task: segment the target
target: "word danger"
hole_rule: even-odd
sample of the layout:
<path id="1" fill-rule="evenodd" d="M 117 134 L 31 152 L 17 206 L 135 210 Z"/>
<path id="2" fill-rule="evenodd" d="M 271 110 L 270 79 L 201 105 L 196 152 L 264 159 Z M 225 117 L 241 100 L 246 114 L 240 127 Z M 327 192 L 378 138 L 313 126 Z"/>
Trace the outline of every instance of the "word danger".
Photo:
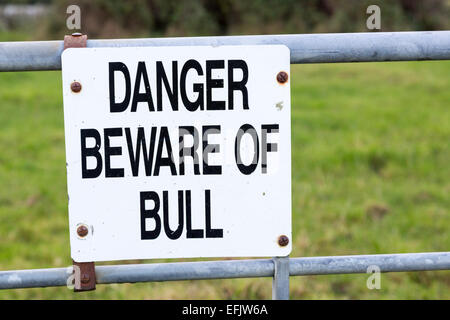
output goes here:
<path id="1" fill-rule="evenodd" d="M 164 175 L 176 176 L 225 175 L 230 174 L 225 170 L 234 170 L 239 175 L 268 174 L 269 158 L 268 154 L 278 152 L 278 143 L 272 141 L 281 131 L 278 123 L 252 124 L 247 121 L 241 124 L 219 124 L 221 117 L 216 117 L 218 124 L 198 125 L 167 125 L 165 120 L 160 120 L 155 123 L 149 121 L 143 125 L 128 122 L 121 127 L 95 128 L 80 128 L 81 150 L 81 179 L 153 177 Z M 127 112 L 162 112 L 167 113 L 178 112 L 182 107 L 191 112 L 232 112 L 239 105 L 243 112 L 250 112 L 252 107 L 247 88 L 249 70 L 244 60 L 207 60 L 203 65 L 195 60 L 189 60 L 180 66 L 177 60 L 171 63 L 171 76 L 167 73 L 162 62 L 158 61 L 150 67 L 143 60 L 133 66 L 120 62 L 109 62 L 109 112 L 111 116 L 119 118 Z M 140 202 L 140 230 L 141 240 L 152 240 L 164 236 L 174 241 L 184 235 L 186 239 L 197 238 L 223 238 L 223 229 L 212 225 L 213 206 L 212 201 L 214 189 L 208 186 L 199 190 L 138 190 Z M 204 208 L 195 208 L 196 213 L 204 209 L 204 228 L 193 229 L 193 221 L 191 198 L 193 194 L 204 197 Z M 228 93 L 226 101 L 213 99 L 212 90 L 223 88 L 226 80 Z M 225 148 L 225 142 L 233 155 L 232 166 L 222 163 L 220 155 Z M 226 69 L 225 80 L 213 76 L 214 69 Z M 169 208 L 169 197 L 175 197 L 178 201 L 174 205 Z M 188 82 L 191 90 L 197 94 L 195 100 L 187 92 Z M 198 76 L 197 80 L 186 81 L 191 72 Z M 119 76 L 122 82 L 119 94 L 117 83 Z M 163 105 L 163 101 L 170 102 L 170 107 Z M 156 86 L 150 87 L 150 77 L 152 81 Z M 236 96 L 242 98 L 238 103 Z M 163 93 L 168 99 L 163 100 Z"/>
<path id="2" fill-rule="evenodd" d="M 109 84 L 110 112 L 124 112 L 130 107 L 130 112 L 136 112 L 140 102 L 147 106 L 149 111 L 163 111 L 163 91 L 167 94 L 173 111 L 179 111 L 179 97 L 181 97 L 183 107 L 189 111 L 205 110 L 232 110 L 235 104 L 234 97 L 235 90 L 241 92 L 243 109 L 249 109 L 247 84 L 248 78 L 248 66 L 244 60 L 207 60 L 205 69 L 197 60 L 190 59 L 180 68 L 182 72 L 178 73 L 179 66 L 177 61 L 172 61 L 172 74 L 168 76 L 161 61 L 156 61 L 153 71 L 156 77 L 156 88 L 150 86 L 148 67 L 144 61 L 138 62 L 135 80 L 131 80 L 129 68 L 123 62 L 109 62 Z M 213 70 L 225 69 L 225 65 L 227 69 L 228 102 L 213 100 L 213 89 L 224 88 L 224 79 L 213 77 Z M 115 82 L 116 76 L 122 78 L 125 82 L 125 94 L 122 101 L 116 101 Z M 205 81 L 191 83 L 193 92 L 197 94 L 196 99 L 191 99 L 188 94 L 187 81 L 188 75 L 193 75 Z M 236 69 L 242 73 L 241 80 L 234 79 Z M 144 92 L 139 91 L 144 86 Z M 154 96 L 156 92 L 156 100 Z"/>

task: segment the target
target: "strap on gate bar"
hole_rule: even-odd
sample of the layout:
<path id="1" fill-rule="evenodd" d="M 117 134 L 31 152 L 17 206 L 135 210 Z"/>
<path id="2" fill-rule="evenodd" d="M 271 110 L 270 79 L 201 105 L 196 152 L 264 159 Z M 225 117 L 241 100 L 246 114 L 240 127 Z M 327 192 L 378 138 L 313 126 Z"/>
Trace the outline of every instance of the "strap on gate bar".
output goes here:
<path id="1" fill-rule="evenodd" d="M 73 260 L 73 271 L 75 275 L 74 280 L 74 292 L 90 291 L 96 289 L 96 285 L 95 262 L 89 262 L 79 263 Z"/>
<path id="2" fill-rule="evenodd" d="M 74 33 L 71 35 L 66 35 L 64 38 L 64 50 L 68 48 L 82 48 L 86 47 L 87 39 L 87 35 L 84 35 L 80 33 Z"/>
<path id="3" fill-rule="evenodd" d="M 96 285 L 95 262 L 88 262 L 80 263 L 73 260 L 74 283 L 74 291 L 78 292 L 94 290 L 96 289 Z M 71 35 L 66 35 L 64 38 L 64 50 L 68 48 L 82 48 L 86 47 L 87 40 L 87 36 L 80 33 L 74 33 Z"/>

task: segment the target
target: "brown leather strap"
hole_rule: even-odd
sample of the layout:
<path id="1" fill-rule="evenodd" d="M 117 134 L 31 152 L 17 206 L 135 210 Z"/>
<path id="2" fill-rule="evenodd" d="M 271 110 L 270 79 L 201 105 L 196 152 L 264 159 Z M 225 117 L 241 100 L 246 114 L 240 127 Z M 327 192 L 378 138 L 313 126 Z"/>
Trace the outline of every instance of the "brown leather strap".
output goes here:
<path id="1" fill-rule="evenodd" d="M 96 284 L 95 263 L 91 262 L 79 263 L 73 260 L 73 271 L 75 275 L 74 280 L 74 292 L 90 291 L 96 289 Z"/>
<path id="2" fill-rule="evenodd" d="M 96 285 L 95 262 L 88 262 L 80 263 L 73 260 L 74 283 L 74 292 L 90 291 L 96 289 Z M 82 48 L 86 47 L 87 41 L 87 35 L 83 35 L 80 33 L 75 33 L 71 35 L 66 35 L 64 38 L 64 50 L 70 48 Z"/>
<path id="3" fill-rule="evenodd" d="M 66 35 L 64 38 L 64 50 L 68 48 L 81 48 L 86 47 L 87 41 L 87 35 L 84 35 L 80 33 L 75 33 L 71 35 Z"/>

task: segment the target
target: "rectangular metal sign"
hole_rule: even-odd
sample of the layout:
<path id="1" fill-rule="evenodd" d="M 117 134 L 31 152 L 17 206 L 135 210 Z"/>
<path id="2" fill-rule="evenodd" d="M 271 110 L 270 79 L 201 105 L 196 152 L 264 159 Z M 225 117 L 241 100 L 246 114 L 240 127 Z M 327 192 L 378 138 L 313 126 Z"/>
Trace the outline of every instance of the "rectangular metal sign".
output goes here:
<path id="1" fill-rule="evenodd" d="M 161 258 L 263 256 L 287 256 L 291 250 L 291 153 L 290 104 L 290 54 L 287 46 L 277 45 L 255 46 L 216 46 L 113 48 L 71 48 L 63 52 L 62 65 L 71 256 L 77 262 Z"/>

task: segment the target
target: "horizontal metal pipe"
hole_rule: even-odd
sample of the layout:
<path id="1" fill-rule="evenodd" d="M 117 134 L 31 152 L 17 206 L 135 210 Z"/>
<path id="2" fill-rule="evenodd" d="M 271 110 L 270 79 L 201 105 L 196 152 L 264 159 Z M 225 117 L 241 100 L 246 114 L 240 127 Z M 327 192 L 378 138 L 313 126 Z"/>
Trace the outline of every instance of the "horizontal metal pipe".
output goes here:
<path id="1" fill-rule="evenodd" d="M 272 277 L 274 273 L 274 262 L 270 259 L 257 259 L 253 260 L 239 260 L 192 262 L 141 264 L 106 266 L 96 266 L 97 283 L 102 284 L 186 280 L 263 277 Z M 434 270 L 450 270 L 450 252 L 436 252 L 432 253 L 417 253 L 370 255 L 338 256 L 327 257 L 289 258 L 290 276 L 362 273 L 366 273 L 369 266 L 378 266 L 381 272 L 423 271 Z M 0 289 L 26 288 L 37 287 L 65 286 L 68 278 L 71 274 L 71 268 L 55 268 L 53 269 L 44 269 L 5 271 L 0 271 Z"/>
<path id="2" fill-rule="evenodd" d="M 267 259 L 263 260 L 238 260 L 218 261 L 196 262 L 172 263 L 142 264 L 111 266 L 103 266 L 95 269 L 98 283 L 114 283 L 143 282 L 162 281 L 185 280 L 215 279 L 236 278 L 269 277 L 274 275 L 274 265 L 272 260 Z"/>
<path id="3" fill-rule="evenodd" d="M 0 289 L 34 288 L 40 287 L 44 287 L 65 286 L 68 278 L 71 274 L 72 268 L 62 268 L 40 269 L 19 270 L 9 271 L 0 271 Z"/>
<path id="4" fill-rule="evenodd" d="M 199 37 L 159 38 L 125 39 L 87 40 L 87 47 L 184 46 L 254 45 L 265 44 L 283 44 L 289 47 L 291 51 L 291 63 L 312 63 L 390 61 L 425 60 L 450 60 L 450 31 L 425 31 L 421 32 L 395 32 L 313 34 L 279 35 L 233 36 Z M 53 70 L 61 69 L 61 55 L 63 48 L 63 41 L 42 41 L 38 42 L 0 42 L 0 71 Z"/>
<path id="5" fill-rule="evenodd" d="M 377 266 L 381 272 L 402 272 L 415 271 L 438 270 L 450 270 L 450 252 L 439 252 L 435 253 L 414 253 L 394 254 L 372 255 L 363 255 L 327 257 L 313 257 L 290 259 L 290 275 L 314 275 L 337 274 L 366 273 L 369 266 Z"/>

